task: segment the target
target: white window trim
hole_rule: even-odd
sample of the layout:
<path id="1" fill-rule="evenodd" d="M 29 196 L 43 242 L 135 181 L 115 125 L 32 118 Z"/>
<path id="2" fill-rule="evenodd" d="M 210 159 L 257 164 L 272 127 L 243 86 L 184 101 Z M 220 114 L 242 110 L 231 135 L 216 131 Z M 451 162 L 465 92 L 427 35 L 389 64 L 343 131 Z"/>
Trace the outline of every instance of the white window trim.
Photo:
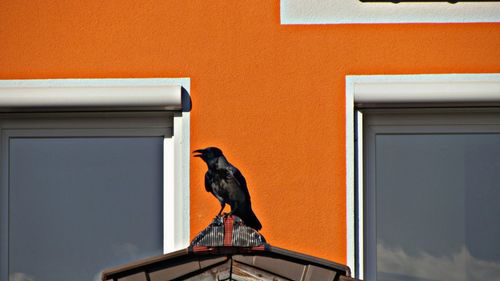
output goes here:
<path id="1" fill-rule="evenodd" d="M 455 4 L 451 4 L 446 2 L 406 3 L 363 3 L 357 0 L 311 0 L 307 1 L 299 0 L 280 0 L 280 18 L 281 24 L 359 24 L 382 23 L 458 23 L 481 22 L 500 22 L 500 3 L 496 2 L 460 2 Z"/>
<path id="2" fill-rule="evenodd" d="M 102 108 L 111 109 L 129 109 L 142 108 L 146 110 L 163 109 L 182 110 L 182 98 L 181 93 L 182 83 L 189 80 L 183 79 L 174 79 L 154 78 L 152 79 L 56 79 L 24 80 L 0 80 L 0 109 L 7 110 L 33 109 L 38 110 L 57 110 L 98 109 Z"/>
<path id="3" fill-rule="evenodd" d="M 6 112 L 57 111 L 113 111 L 117 110 L 136 111 L 167 110 L 177 112 L 173 118 L 173 137 L 164 139 L 164 223 L 164 253 L 171 252 L 185 247 L 189 244 L 190 230 L 189 223 L 190 219 L 189 210 L 189 171 L 190 149 L 190 114 L 187 110 L 183 110 L 183 89 L 190 93 L 190 78 L 141 78 L 139 79 L 46 79 L 24 80 L 0 80 L 0 111 Z"/>
<path id="4" fill-rule="evenodd" d="M 418 103 L 426 104 L 431 103 L 464 104 L 478 103 L 485 104 L 493 103 L 498 104 L 500 100 L 500 74 L 427 74 L 423 75 L 346 75 L 346 184 L 347 262 L 357 278 L 364 278 L 363 216 L 356 217 L 356 213 L 363 214 L 363 189 L 362 185 L 355 187 L 355 170 L 358 170 L 358 182 L 363 182 L 362 157 L 362 145 L 355 146 L 355 127 L 358 128 L 357 134 L 358 138 L 362 138 L 362 115 L 355 111 L 355 104 L 361 103 L 406 104 Z M 357 163 L 354 155 L 358 148 L 358 158 Z M 358 194 L 357 199 L 354 193 Z"/>

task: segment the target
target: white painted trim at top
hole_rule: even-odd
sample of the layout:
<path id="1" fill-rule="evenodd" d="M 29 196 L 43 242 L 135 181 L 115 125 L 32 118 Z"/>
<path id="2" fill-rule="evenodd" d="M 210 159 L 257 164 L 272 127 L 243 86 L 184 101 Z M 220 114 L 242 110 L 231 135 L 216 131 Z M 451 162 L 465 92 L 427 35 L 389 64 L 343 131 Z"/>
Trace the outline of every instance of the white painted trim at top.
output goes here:
<path id="1" fill-rule="evenodd" d="M 5 108 L 9 109 L 30 108 L 38 109 L 51 108 L 63 108 L 69 110 L 73 108 L 100 108 L 104 107 L 137 108 L 150 108 L 172 110 L 180 110 L 182 106 L 181 85 L 172 83 L 170 79 L 154 79 L 51 79 L 29 80 L 0 80 L 0 109 Z"/>
<path id="2" fill-rule="evenodd" d="M 432 75 L 374 76 L 348 76 L 346 81 L 352 81 L 354 100 L 357 103 L 423 103 L 432 102 L 455 103 L 480 102 L 483 103 L 500 101 L 500 80 L 498 75 L 494 74 L 468 75 L 457 74 L 453 75 Z"/>
<path id="3" fill-rule="evenodd" d="M 355 187 L 354 183 L 355 159 L 354 125 L 355 104 L 362 103 L 459 103 L 463 104 L 480 102 L 484 103 L 500 101 L 500 74 L 426 74 L 422 75 L 346 75 L 346 166 L 347 246 L 347 263 L 351 268 L 356 276 L 363 279 L 363 234 L 362 227 L 358 232 L 358 236 L 354 236 L 356 232 L 355 226 L 356 221 L 362 225 L 364 217 L 355 217 L 356 212 L 355 205 L 363 207 L 363 187 L 358 187 L 358 198 L 355 198 Z M 358 260 L 354 260 L 357 254 Z M 362 158 L 357 160 L 361 162 Z"/>
<path id="4" fill-rule="evenodd" d="M 133 110 L 137 108 L 144 110 L 168 110 L 174 112 L 173 123 L 173 137 L 164 139 L 164 208 L 163 212 L 164 220 L 163 230 L 164 252 L 168 253 L 186 247 L 189 243 L 190 229 L 189 196 L 190 127 L 190 113 L 182 111 L 182 88 L 190 93 L 190 78 L 127 78 L 123 79 L 46 79 L 24 80 L 0 80 L 0 111 L 7 109 L 10 113 L 27 108 L 32 109 L 62 110 L 69 111 L 81 108 L 104 111 L 116 108 Z"/>
<path id="5" fill-rule="evenodd" d="M 461 2 L 454 4 L 445 2 L 403 3 L 364 3 L 357 0 L 280 0 L 280 18 L 282 24 L 359 24 L 382 23 L 458 23 L 481 22 L 500 22 L 500 2 Z"/>

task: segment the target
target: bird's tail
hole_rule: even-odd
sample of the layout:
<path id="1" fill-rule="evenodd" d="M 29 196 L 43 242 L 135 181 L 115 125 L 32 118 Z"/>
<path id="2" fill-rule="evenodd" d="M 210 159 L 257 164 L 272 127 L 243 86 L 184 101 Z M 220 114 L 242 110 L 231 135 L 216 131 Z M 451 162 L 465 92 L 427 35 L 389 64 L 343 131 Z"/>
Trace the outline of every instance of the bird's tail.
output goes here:
<path id="1" fill-rule="evenodd" d="M 250 207 L 247 211 L 242 213 L 239 217 L 243 220 L 244 224 L 256 230 L 258 230 L 262 229 L 262 226 L 260 222 L 255 214 L 251 208 Z"/>

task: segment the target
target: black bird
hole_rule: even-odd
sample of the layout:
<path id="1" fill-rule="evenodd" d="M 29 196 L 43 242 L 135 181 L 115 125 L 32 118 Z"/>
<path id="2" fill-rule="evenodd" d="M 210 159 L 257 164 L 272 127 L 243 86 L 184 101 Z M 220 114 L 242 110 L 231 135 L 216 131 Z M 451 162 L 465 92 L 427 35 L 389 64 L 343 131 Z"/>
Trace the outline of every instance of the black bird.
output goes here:
<path id="1" fill-rule="evenodd" d="M 193 157 L 199 157 L 207 164 L 208 169 L 205 175 L 205 188 L 207 192 L 211 192 L 220 202 L 221 208 L 217 216 L 221 214 L 226 204 L 231 206 L 231 213 L 241 218 L 246 225 L 259 231 L 263 227 L 252 210 L 250 197 L 245 179 L 238 169 L 228 162 L 220 149 L 215 147 L 208 147 L 208 148 L 196 150 L 192 153 L 198 153 Z"/>

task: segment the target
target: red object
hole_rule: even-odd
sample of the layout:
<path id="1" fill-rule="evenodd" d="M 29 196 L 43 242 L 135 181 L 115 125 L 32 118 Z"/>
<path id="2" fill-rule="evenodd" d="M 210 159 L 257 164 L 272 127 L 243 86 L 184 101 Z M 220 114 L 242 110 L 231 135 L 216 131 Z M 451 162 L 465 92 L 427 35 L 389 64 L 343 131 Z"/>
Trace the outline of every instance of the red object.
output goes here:
<path id="1" fill-rule="evenodd" d="M 224 217 L 224 246 L 233 246 L 233 240 L 232 242 L 233 232 L 233 228 L 234 220 L 232 216 L 228 216 Z"/>

